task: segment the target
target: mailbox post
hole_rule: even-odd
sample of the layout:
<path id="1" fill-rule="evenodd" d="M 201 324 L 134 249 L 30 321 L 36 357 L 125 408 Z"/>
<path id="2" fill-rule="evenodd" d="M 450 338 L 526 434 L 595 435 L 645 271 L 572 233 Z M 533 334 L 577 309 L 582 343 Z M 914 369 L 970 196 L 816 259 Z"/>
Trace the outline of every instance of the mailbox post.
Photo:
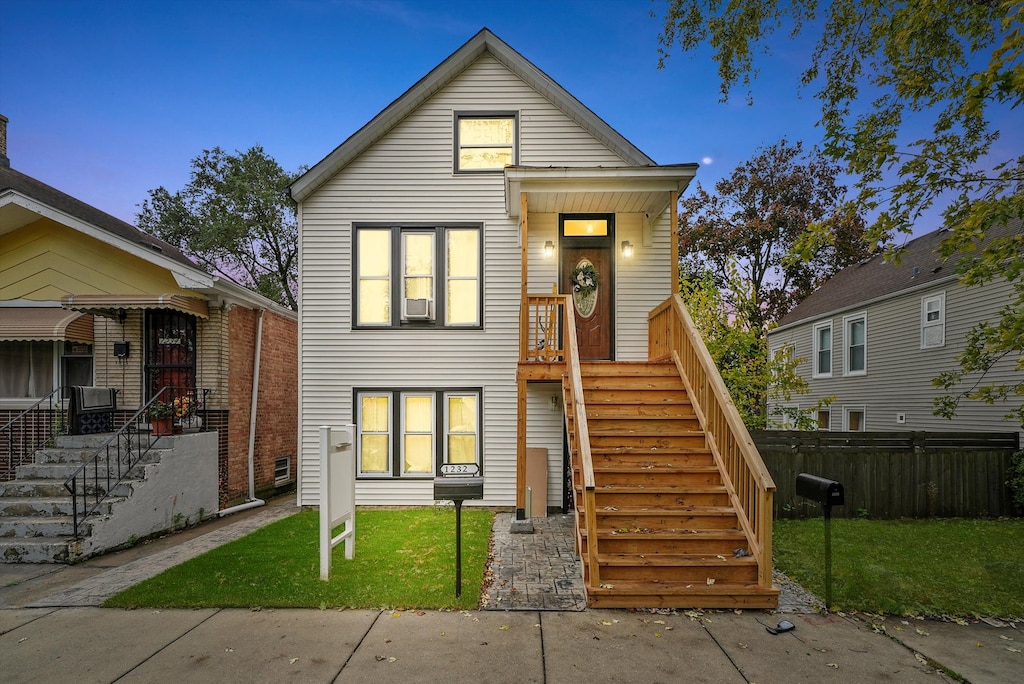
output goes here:
<path id="1" fill-rule="evenodd" d="M 442 477 L 434 479 L 434 500 L 451 500 L 455 503 L 456 521 L 456 564 L 455 597 L 461 597 L 461 509 L 463 501 L 469 499 L 483 499 L 483 479 L 479 474 L 479 466 L 475 464 L 442 464 L 441 469 Z"/>
<path id="2" fill-rule="evenodd" d="M 831 506 L 836 505 L 844 505 L 845 501 L 844 487 L 840 482 L 805 473 L 799 473 L 796 480 L 796 495 L 814 500 L 821 504 L 824 512 L 825 553 L 826 613 L 832 602 L 831 542 Z"/>

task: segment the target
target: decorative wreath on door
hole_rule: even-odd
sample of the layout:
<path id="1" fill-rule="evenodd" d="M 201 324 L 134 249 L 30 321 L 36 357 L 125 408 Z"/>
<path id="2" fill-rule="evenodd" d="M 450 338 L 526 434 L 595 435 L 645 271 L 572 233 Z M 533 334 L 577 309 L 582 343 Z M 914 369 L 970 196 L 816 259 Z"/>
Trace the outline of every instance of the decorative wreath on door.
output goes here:
<path id="1" fill-rule="evenodd" d="M 572 294 L 577 313 L 584 318 L 589 318 L 596 309 L 597 298 L 598 274 L 593 264 L 585 258 L 580 260 L 570 274 L 570 280 L 573 290 Z"/>
<path id="2" fill-rule="evenodd" d="M 598 277 L 599 277 L 593 264 L 587 260 L 581 260 L 571 272 L 571 281 L 574 292 L 578 293 L 583 297 L 587 297 L 597 289 Z"/>

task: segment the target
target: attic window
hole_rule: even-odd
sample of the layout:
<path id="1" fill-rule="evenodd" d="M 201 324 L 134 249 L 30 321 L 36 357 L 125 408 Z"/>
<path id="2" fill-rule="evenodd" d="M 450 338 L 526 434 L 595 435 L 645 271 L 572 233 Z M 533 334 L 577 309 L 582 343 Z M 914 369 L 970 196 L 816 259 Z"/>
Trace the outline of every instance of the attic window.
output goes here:
<path id="1" fill-rule="evenodd" d="M 455 172 L 485 172 L 502 171 L 505 167 L 516 163 L 517 151 L 517 117 L 515 113 L 456 113 L 455 132 Z"/>

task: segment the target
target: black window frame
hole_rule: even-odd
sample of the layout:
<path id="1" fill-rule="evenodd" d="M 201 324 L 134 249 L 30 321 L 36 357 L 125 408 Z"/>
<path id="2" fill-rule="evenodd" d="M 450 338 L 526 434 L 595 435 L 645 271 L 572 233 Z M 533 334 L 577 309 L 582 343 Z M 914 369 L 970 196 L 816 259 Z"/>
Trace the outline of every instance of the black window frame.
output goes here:
<path id="1" fill-rule="evenodd" d="M 513 124 L 512 159 L 511 166 L 519 165 L 520 139 L 520 119 L 519 112 L 514 110 L 488 111 L 453 111 L 453 172 L 457 175 L 500 174 L 504 173 L 504 167 L 498 168 L 474 169 L 461 169 L 460 164 L 460 152 L 462 148 L 460 140 L 459 122 L 464 119 L 511 119 Z"/>
<path id="2" fill-rule="evenodd" d="M 439 223 L 361 223 L 353 225 L 352 242 L 352 302 L 351 325 L 353 330 L 394 330 L 398 329 L 463 331 L 483 329 L 484 298 L 484 227 L 482 223 L 462 222 Z M 359 323 L 359 235 L 361 230 L 390 230 L 390 285 L 391 319 L 389 324 Z M 446 254 L 447 241 L 446 236 L 448 230 L 474 230 L 478 231 L 477 280 L 477 324 L 445 324 L 447 303 L 445 293 L 448 280 Z M 432 320 L 402 320 L 401 302 L 404 291 L 402 264 L 402 233 L 427 233 L 434 230 L 434 315 Z"/>
<path id="3" fill-rule="evenodd" d="M 420 387 L 385 388 L 377 387 L 360 387 L 352 389 L 352 423 L 355 427 L 353 437 L 356 480 L 419 481 L 441 476 L 441 466 L 444 462 L 446 449 L 444 438 L 446 434 L 445 418 L 447 409 L 444 403 L 445 396 L 456 394 L 474 394 L 477 401 L 477 463 L 483 476 L 484 470 L 484 459 L 483 387 L 424 388 Z M 402 473 L 402 447 L 400 443 L 402 432 L 401 418 L 402 414 L 401 397 L 408 394 L 417 395 L 433 395 L 434 473 Z M 386 473 L 365 473 L 361 471 L 361 429 L 359 400 L 361 395 L 389 395 L 389 461 L 390 471 Z"/>

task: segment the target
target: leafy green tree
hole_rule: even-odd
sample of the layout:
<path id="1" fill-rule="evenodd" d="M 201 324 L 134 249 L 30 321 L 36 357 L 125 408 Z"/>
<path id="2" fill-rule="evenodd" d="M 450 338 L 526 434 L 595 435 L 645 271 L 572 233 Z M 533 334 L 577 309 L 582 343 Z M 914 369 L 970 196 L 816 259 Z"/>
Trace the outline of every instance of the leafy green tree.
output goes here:
<path id="1" fill-rule="evenodd" d="M 798 429 L 813 429 L 812 416 L 818 406 L 804 410 L 780 409 L 769 415 L 767 408 L 769 401 L 777 405 L 791 400 L 792 396 L 809 392 L 807 383 L 795 370 L 804 359 L 794 358 L 791 348 L 783 348 L 771 355 L 759 322 L 754 322 L 744 313 L 755 309 L 748 304 L 754 295 L 750 282 L 739 275 L 735 262 L 724 264 L 726 285 L 733 301 L 726 301 L 717 278 L 708 272 L 683 279 L 680 285 L 681 296 L 715 363 L 746 426 L 750 429 L 765 429 L 771 423 L 788 425 Z M 827 399 L 818 404 L 825 405 L 831 400 Z"/>
<path id="2" fill-rule="evenodd" d="M 219 147 L 205 151 L 191 161 L 192 170 L 189 183 L 180 191 L 172 193 L 162 187 L 149 191 L 150 198 L 142 203 L 137 219 L 139 227 L 173 245 L 206 269 L 251 289 L 290 308 L 295 309 L 298 277 L 296 208 L 285 189 L 298 175 L 287 173 L 258 145 L 243 152 L 227 153 Z"/>
<path id="3" fill-rule="evenodd" d="M 947 226 L 953 227 L 941 248 L 944 256 L 974 251 L 976 255 L 961 272 L 965 283 L 980 284 L 999 274 L 1012 284 L 1016 292 L 997 325 L 976 331 L 985 358 L 1014 357 L 1016 370 L 1024 371 L 1024 247 L 1020 235 L 985 240 L 992 228 L 1024 218 L 1024 153 L 996 146 L 1000 132 L 989 123 L 993 112 L 1015 112 L 1024 100 L 1024 4 L 1018 0 L 933 0 L 924 3 L 893 0 L 787 0 L 666 0 L 659 50 L 661 66 L 673 50 L 693 51 L 706 44 L 717 62 L 723 100 L 738 86 L 745 88 L 748 101 L 760 59 L 771 55 L 770 41 L 807 35 L 816 40 L 801 77 L 801 87 L 814 87 L 820 104 L 825 153 L 846 163 L 846 171 L 858 177 L 856 206 L 878 216 L 868 230 L 869 241 L 881 240 L 912 231 L 916 220 L 930 207 L 942 208 Z M 1024 381 L 1001 386 L 976 379 L 987 365 L 973 366 L 974 352 L 968 350 L 961 358 L 961 378 L 936 379 L 954 393 L 979 398 L 1024 394 Z M 828 226 L 822 223 L 801 245 L 805 254 L 828 237 Z M 956 392 L 955 386 L 968 377 L 972 387 Z"/>
<path id="4" fill-rule="evenodd" d="M 753 158 L 739 165 L 729 176 L 716 181 L 713 195 L 701 186 L 680 202 L 680 258 L 689 270 L 710 271 L 721 288 L 729 282 L 728 268 L 736 268 L 745 288 L 732 303 L 737 309 L 739 299 L 744 302 L 741 313 L 760 337 L 769 323 L 777 321 L 833 274 L 871 254 L 864 240 L 864 221 L 856 214 L 840 210 L 847 188 L 838 182 L 839 168 L 814 150 L 805 153 L 802 143 L 790 144 L 785 139 L 759 151 Z M 810 258 L 792 259 L 794 246 L 814 224 L 826 225 L 831 240 L 818 244 Z"/>

